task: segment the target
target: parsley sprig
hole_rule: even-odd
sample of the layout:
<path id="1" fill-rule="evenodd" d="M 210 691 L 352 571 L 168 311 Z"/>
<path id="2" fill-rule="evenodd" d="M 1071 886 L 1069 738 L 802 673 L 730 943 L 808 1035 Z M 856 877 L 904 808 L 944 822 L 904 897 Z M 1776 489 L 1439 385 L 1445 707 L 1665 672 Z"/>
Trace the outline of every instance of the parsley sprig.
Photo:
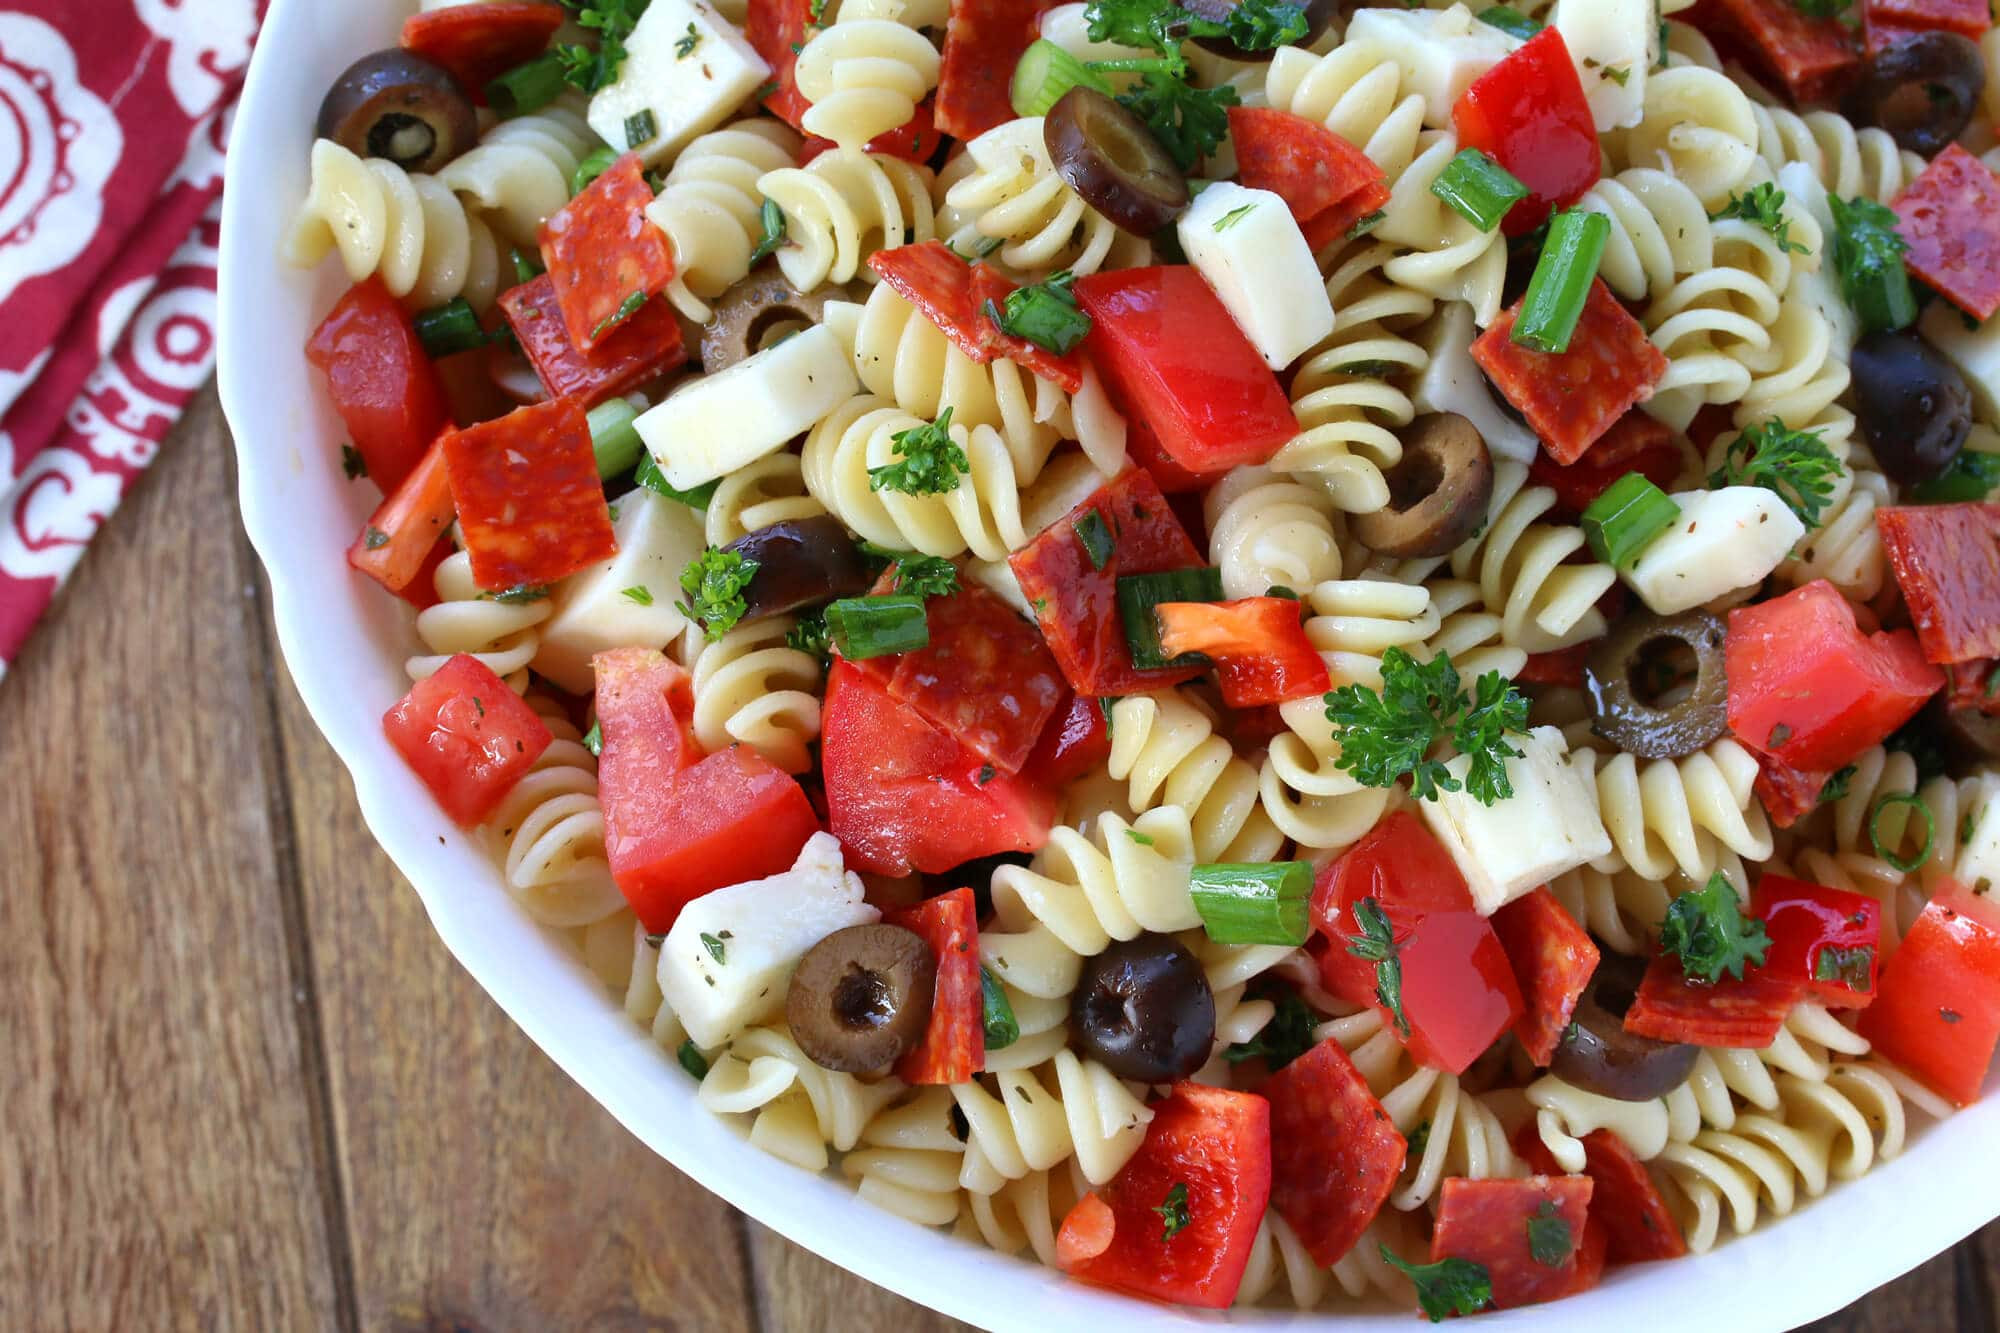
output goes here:
<path id="1" fill-rule="evenodd" d="M 743 592 L 759 568 L 759 564 L 736 551 L 709 547 L 682 571 L 679 582 L 688 599 L 678 604 L 684 613 L 701 623 L 709 642 L 718 641 L 744 617 L 748 608 Z"/>
<path id="2" fill-rule="evenodd" d="M 1241 103 L 1236 88 L 1226 84 L 1211 88 L 1195 88 L 1180 77 L 1163 69 L 1141 70 L 1139 84 L 1114 99 L 1138 116 L 1184 172 L 1194 169 L 1197 163 L 1214 151 L 1228 132 L 1228 109 Z"/>
<path id="3" fill-rule="evenodd" d="M 1176 1182 L 1167 1193 L 1162 1203 L 1152 1210 L 1161 1216 L 1163 1222 L 1162 1241 L 1169 1241 L 1190 1224 L 1189 1191 L 1186 1182 Z"/>
<path id="4" fill-rule="evenodd" d="M 1727 973 L 1741 980 L 1747 965 L 1762 965 L 1770 942 L 1762 920 L 1744 918 L 1737 891 L 1719 871 L 1700 889 L 1683 892 L 1670 904 L 1661 928 L 1661 951 L 1678 956 L 1684 975 L 1691 981 L 1715 983 Z"/>
<path id="5" fill-rule="evenodd" d="M 1305 1053 L 1313 1044 L 1313 1033 L 1318 1021 L 1314 1012 L 1296 992 L 1286 990 L 1276 1000 L 1276 1013 L 1250 1041 L 1231 1044 L 1221 1053 L 1224 1061 L 1234 1064 L 1261 1057 L 1271 1071 L 1275 1072 Z"/>
<path id="6" fill-rule="evenodd" d="M 950 560 L 938 557 L 915 554 L 898 555 L 894 563 L 896 572 L 895 591 L 926 597 L 945 597 L 957 592 L 959 585 L 958 569 Z"/>
<path id="7" fill-rule="evenodd" d="M 1803 244 L 1789 238 L 1791 220 L 1784 215 L 1785 193 L 1769 181 L 1759 183 L 1746 192 L 1740 194 L 1732 191 L 1728 202 L 1722 209 L 1710 215 L 1712 221 L 1735 219 L 1751 222 L 1770 234 L 1782 252 L 1805 254 L 1810 250 Z"/>
<path id="8" fill-rule="evenodd" d="M 1399 952 L 1393 924 L 1377 899 L 1369 895 L 1353 903 L 1352 912 L 1361 933 L 1345 937 L 1349 954 L 1375 964 L 1377 999 L 1393 1018 L 1400 1034 L 1407 1039 L 1412 1033 L 1402 1002 L 1402 973 Z"/>
<path id="9" fill-rule="evenodd" d="M 651 0 L 563 0 L 564 6 L 575 12 L 580 26 L 598 31 L 599 39 L 595 48 L 580 44 L 557 45 L 554 49 L 562 68 L 565 81 L 587 92 L 595 92 L 615 82 L 628 52 L 625 44 Z"/>
<path id="10" fill-rule="evenodd" d="M 1549 1268 L 1560 1268 L 1568 1261 L 1574 1249 L 1572 1229 L 1553 1201 L 1545 1199 L 1526 1223 L 1530 1253 L 1535 1262 Z"/>
<path id="11" fill-rule="evenodd" d="M 1819 526 L 1821 515 L 1832 500 L 1837 481 L 1844 473 L 1844 466 L 1816 430 L 1792 430 L 1776 418 L 1744 430 L 1728 445 L 1722 466 L 1711 473 L 1707 483 L 1711 489 L 1733 485 L 1759 486 L 1776 493 L 1810 530 Z"/>
<path id="12" fill-rule="evenodd" d="M 951 436 L 949 428 L 953 409 L 948 406 L 935 422 L 909 428 L 891 435 L 892 449 L 904 461 L 868 468 L 871 490 L 890 490 L 917 496 L 945 494 L 958 488 L 961 474 L 970 474 L 970 464 L 965 452 Z"/>
<path id="13" fill-rule="evenodd" d="M 1405 1274 L 1415 1287 L 1422 1311 L 1433 1322 L 1439 1322 L 1451 1315 L 1470 1316 L 1486 1308 L 1492 1301 L 1491 1275 L 1484 1266 L 1469 1260 L 1453 1257 L 1429 1264 L 1414 1264 L 1400 1258 L 1385 1244 L 1377 1244 L 1382 1258 Z"/>
<path id="14" fill-rule="evenodd" d="M 1350 683 L 1325 696 L 1326 713 L 1342 749 L 1336 765 L 1370 787 L 1387 787 L 1410 775 L 1415 797 L 1435 801 L 1439 792 L 1465 789 L 1487 806 L 1513 795 L 1504 760 L 1522 754 L 1503 738 L 1526 730 L 1527 701 L 1499 672 L 1488 672 L 1476 682 L 1473 696 L 1468 699 L 1448 653 L 1420 663 L 1401 648 L 1391 647 L 1383 654 L 1381 691 Z M 1446 734 L 1471 763 L 1464 784 L 1450 773 L 1444 760 L 1428 757 L 1439 738 Z"/>

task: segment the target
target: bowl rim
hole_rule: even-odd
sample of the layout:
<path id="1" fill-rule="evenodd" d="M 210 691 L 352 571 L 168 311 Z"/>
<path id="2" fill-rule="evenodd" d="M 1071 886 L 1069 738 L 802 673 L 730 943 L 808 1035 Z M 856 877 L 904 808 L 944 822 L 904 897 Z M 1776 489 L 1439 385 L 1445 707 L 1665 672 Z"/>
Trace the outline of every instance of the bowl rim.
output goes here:
<path id="1" fill-rule="evenodd" d="M 1054 1271 L 904 1220 L 860 1200 L 849 1187 L 772 1159 L 698 1105 L 683 1074 L 570 954 L 516 910 L 496 914 L 462 889 L 479 878 L 509 904 L 492 863 L 470 836 L 452 830 L 408 771 L 395 764 L 379 726 L 380 711 L 401 694 L 399 655 L 366 645 L 357 624 L 381 631 L 385 615 L 356 598 L 380 595 L 346 572 L 339 552 L 300 542 L 300 488 L 333 483 L 337 427 L 326 408 L 300 403 L 320 391 L 298 354 L 269 352 L 289 294 L 297 327 L 311 327 L 302 296 L 337 291 L 339 282 L 282 269 L 275 244 L 303 188 L 310 116 L 299 111 L 305 88 L 324 86 L 368 31 L 391 38 L 409 0 L 355 0 L 335 19 L 311 0 L 272 0 L 234 121 L 227 164 L 218 287 L 220 397 L 237 455 L 241 517 L 270 584 L 276 636 L 296 690 L 351 779 L 364 824 L 417 894 L 445 947 L 539 1048 L 643 1143 L 712 1193 L 795 1243 L 889 1290 L 963 1321 L 988 1328 L 1094 1330 L 1106 1320 L 1150 1324 L 1336 1325 L 1353 1330 L 1409 1328 L 1409 1313 L 1255 1311 L 1207 1312 L 1160 1306 L 1072 1282 Z M 1559 1304 L 1482 1316 L 1482 1325 L 1591 1330 L 1643 1307 L 1651 1328 L 1758 1330 L 1789 1327 L 1834 1311 L 1937 1254 L 2000 1214 L 2000 1156 L 1986 1147 L 2000 1129 L 2000 1104 L 1992 1097 L 1922 1131 L 1902 1156 L 1703 1256 L 1622 1270 L 1597 1289 Z M 1676 1299 L 1688 1279 L 1723 1283 L 1740 1298 L 1717 1310 Z M 328 626 L 328 605 L 345 603 L 354 622 Z M 331 507 L 353 512 L 360 501 L 346 496 Z"/>

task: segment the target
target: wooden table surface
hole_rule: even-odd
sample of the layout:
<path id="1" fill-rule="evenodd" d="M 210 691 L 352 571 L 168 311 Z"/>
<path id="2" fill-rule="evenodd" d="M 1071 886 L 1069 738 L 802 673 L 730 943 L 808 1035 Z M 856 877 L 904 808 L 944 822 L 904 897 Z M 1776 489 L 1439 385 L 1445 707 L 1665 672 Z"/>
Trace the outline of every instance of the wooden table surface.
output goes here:
<path id="1" fill-rule="evenodd" d="M 248 1329 L 922 1329 L 956 1327 L 792 1246 L 705 1193 L 631 1137 L 529 1043 L 444 952 L 410 892 L 362 828 L 346 776 L 311 724 L 276 656 L 262 574 L 238 521 L 229 437 L 211 388 L 130 495 L 0 689 L 0 1313 L 4 1330 Z M 2000 1225 L 1823 1323 L 1831 1329 L 1994 1329 Z"/>

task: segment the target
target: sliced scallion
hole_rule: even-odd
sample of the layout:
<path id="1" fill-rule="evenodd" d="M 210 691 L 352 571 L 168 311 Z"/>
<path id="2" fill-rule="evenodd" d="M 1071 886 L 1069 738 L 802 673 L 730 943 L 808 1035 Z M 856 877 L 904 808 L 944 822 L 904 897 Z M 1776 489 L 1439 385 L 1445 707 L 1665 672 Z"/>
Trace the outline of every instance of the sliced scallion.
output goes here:
<path id="1" fill-rule="evenodd" d="M 629 401 L 621 397 L 614 397 L 590 409 L 587 418 L 600 478 L 609 478 L 630 471 L 638 462 L 644 446 L 633 424 L 638 414 Z"/>
<path id="2" fill-rule="evenodd" d="M 1109 528 L 1099 511 L 1093 506 L 1072 522 L 1072 527 L 1094 568 L 1100 570 L 1104 568 L 1112 555 L 1114 544 Z"/>
<path id="3" fill-rule="evenodd" d="M 510 252 L 515 276 L 516 285 L 526 284 L 544 272 L 538 253 L 532 249 L 524 252 L 520 247 L 513 247 Z"/>
<path id="4" fill-rule="evenodd" d="M 1164 602 L 1211 602 L 1224 600 L 1220 571 L 1213 567 L 1198 568 L 1118 577 L 1116 587 L 1121 620 L 1134 666 L 1143 669 L 1205 665 L 1208 659 L 1198 653 L 1168 659 L 1161 650 L 1158 620 L 1154 608 Z"/>
<path id="5" fill-rule="evenodd" d="M 1057 355 L 1067 355 L 1092 329 L 1092 318 L 1080 309 L 1070 287 L 1074 276 L 1066 269 L 1043 281 L 1016 289 L 1000 303 L 989 300 L 983 305 L 983 312 L 1003 333 L 1025 340 Z"/>
<path id="6" fill-rule="evenodd" d="M 488 340 L 475 312 L 463 296 L 441 305 L 419 312 L 414 319 L 415 328 L 427 354 L 435 360 L 484 346 Z"/>
<path id="7" fill-rule="evenodd" d="M 1511 340 L 1547 354 L 1565 353 L 1589 297 L 1610 231 L 1609 219 L 1601 214 L 1570 209 L 1555 214 L 1526 292 Z"/>
<path id="8" fill-rule="evenodd" d="M 488 83 L 485 92 L 488 104 L 504 119 L 532 113 L 554 102 L 566 85 L 563 67 L 559 56 L 553 50 L 506 72 Z"/>
<path id="9" fill-rule="evenodd" d="M 1020 1038 L 1020 1030 L 1016 1016 L 1001 984 L 991 971 L 982 965 L 981 969 L 983 1020 L 986 1050 L 990 1051 L 1004 1048 Z"/>
<path id="10" fill-rule="evenodd" d="M 1634 472 L 1621 476 L 1586 508 L 1580 524 L 1593 553 L 1599 560 L 1621 570 L 1626 570 L 1651 542 L 1674 523 L 1681 512 L 1672 499 L 1644 475 Z"/>
<path id="11" fill-rule="evenodd" d="M 1983 500 L 2000 482 L 2000 455 L 1963 449 L 1942 474 L 1912 487 L 1910 498 L 1920 503 L 1948 503 Z"/>
<path id="12" fill-rule="evenodd" d="M 1299 861 L 1267 863 L 1215 863 L 1194 865 L 1190 874 L 1190 892 L 1209 938 L 1222 945 L 1303 945 L 1310 932 L 1309 902 L 1314 882 L 1310 864 Z"/>
<path id="13" fill-rule="evenodd" d="M 1489 7 L 1476 15 L 1479 20 L 1524 41 L 1534 36 L 1543 29 L 1544 24 L 1506 5 L 1502 4 Z"/>
<path id="14" fill-rule="evenodd" d="M 628 149 L 635 150 L 656 137 L 658 133 L 657 120 L 651 109 L 643 109 L 626 118 L 624 124 L 624 131 Z"/>
<path id="15" fill-rule="evenodd" d="M 1912 791 L 1884 796 L 1876 804 L 1869 818 L 1868 831 L 1874 850 L 1880 858 L 1899 871 L 1907 874 L 1916 871 L 1928 860 L 1935 840 L 1935 818 L 1926 803 Z M 1923 843 L 1913 858 L 1899 857 L 1895 846 L 1886 846 L 1879 828 L 1882 820 L 1891 807 L 1908 806 L 1921 814 L 1924 826 Z M 1904 839 L 1899 837 L 1895 841 L 1899 846 Z"/>
<path id="16" fill-rule="evenodd" d="M 1432 183 L 1431 191 L 1482 232 L 1492 232 L 1514 204 L 1528 195 L 1528 187 L 1489 156 L 1477 148 L 1464 148 L 1459 151 Z"/>
<path id="17" fill-rule="evenodd" d="M 570 181 L 572 195 L 581 194 L 599 176 L 617 161 L 618 154 L 606 145 L 594 150 L 579 161 Z"/>
<path id="18" fill-rule="evenodd" d="M 635 483 L 669 499 L 696 509 L 706 509 L 719 486 L 719 479 L 687 491 L 678 490 L 668 482 L 653 456 L 648 452 L 641 455 L 632 477 Z"/>
<path id="19" fill-rule="evenodd" d="M 1011 106 L 1018 117 L 1043 117 L 1070 88 L 1081 85 L 1109 95 L 1111 88 L 1109 82 L 1070 53 L 1051 41 L 1040 39 L 1027 46 L 1013 73 L 1009 91 Z"/>
<path id="20" fill-rule="evenodd" d="M 825 618 L 830 637 L 844 658 L 859 660 L 920 650 L 930 643 L 923 597 L 910 594 L 886 594 L 833 601 L 826 607 Z"/>

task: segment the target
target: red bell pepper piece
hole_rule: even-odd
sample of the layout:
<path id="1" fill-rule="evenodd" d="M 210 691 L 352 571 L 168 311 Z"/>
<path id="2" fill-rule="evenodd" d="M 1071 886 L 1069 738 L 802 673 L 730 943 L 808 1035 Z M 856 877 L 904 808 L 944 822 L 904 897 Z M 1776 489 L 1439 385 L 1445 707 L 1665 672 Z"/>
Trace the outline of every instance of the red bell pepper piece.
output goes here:
<path id="1" fill-rule="evenodd" d="M 1271 191 L 1283 198 L 1315 252 L 1344 234 L 1357 220 L 1386 206 L 1390 196 L 1385 173 L 1357 147 L 1331 129 L 1315 121 L 1277 109 L 1238 107 L 1229 110 L 1230 138 L 1236 149 L 1239 181 L 1247 187 Z"/>
<path id="2" fill-rule="evenodd" d="M 1676 17 L 1700 30 L 1721 48 L 1739 56 L 1762 73 L 1780 80 L 1794 102 L 1803 103 L 1834 99 L 1859 68 L 1856 40 L 1836 17 L 1812 18 L 1788 0 L 1702 0 Z"/>
<path id="3" fill-rule="evenodd" d="M 1652 961 L 1624 1021 L 1625 1031 L 1662 1041 L 1730 1048 L 1764 1049 L 1774 1041 L 1791 1011 L 1804 996 L 1803 984 L 1770 976 L 1752 968 L 1741 980 L 1726 976 L 1713 984 L 1688 981 L 1677 958 L 1663 954 Z"/>
<path id="4" fill-rule="evenodd" d="M 814 17 L 814 0 L 748 0 L 744 32 L 746 39 L 772 69 L 771 92 L 762 99 L 763 107 L 796 129 L 803 130 L 802 117 L 810 104 L 796 86 L 795 65 Z"/>
<path id="5" fill-rule="evenodd" d="M 1637 472 L 1664 489 L 1670 488 L 1683 469 L 1683 454 L 1666 424 L 1635 408 L 1617 419 L 1577 462 L 1563 466 L 1547 453 L 1538 452 L 1529 470 L 1531 484 L 1550 487 L 1557 495 L 1557 513 L 1574 520 L 1611 485 L 1627 473 Z"/>
<path id="6" fill-rule="evenodd" d="M 1545 886 L 1502 907 L 1490 918 L 1510 963 L 1523 1000 L 1523 1013 L 1513 1028 L 1516 1036 L 1537 1066 L 1548 1066 L 1580 997 L 1598 965 L 1600 950 Z"/>
<path id="7" fill-rule="evenodd" d="M 1471 894 L 1450 855 L 1411 811 L 1400 811 L 1387 817 L 1343 855 L 1319 869 L 1312 901 L 1313 922 L 1330 946 L 1319 962 L 1326 987 L 1350 1002 L 1376 1008 L 1420 1064 L 1460 1074 L 1522 1017 L 1523 1000 L 1505 949 L 1490 922 L 1476 911 Z M 1377 997 L 1377 963 L 1351 953 L 1349 943 L 1368 937 L 1354 906 L 1373 898 L 1393 930 L 1407 1032 Z"/>
<path id="8" fill-rule="evenodd" d="M 822 717 L 822 764 L 830 830 L 841 840 L 853 867 L 873 873 L 900 876 L 911 872 L 940 873 L 978 857 L 1004 852 L 1031 852 L 1043 846 L 1056 811 L 1056 796 L 1021 777 L 992 772 L 981 782 L 981 773 L 994 767 L 889 694 L 887 687 L 855 664 L 837 659 L 829 675 Z"/>
<path id="9" fill-rule="evenodd" d="M 1254 707 L 1327 692 L 1332 687 L 1325 663 L 1306 635 L 1297 601 L 1279 597 L 1254 597 L 1219 603 L 1164 603 L 1156 606 L 1162 652 L 1171 658 L 1192 651 L 1213 659 L 1224 701 L 1231 708 Z"/>
<path id="10" fill-rule="evenodd" d="M 1731 611 L 1725 645 L 1729 725 L 1742 744 L 1797 769 L 1830 774 L 1907 721 L 1943 684 L 1942 672 L 1924 661 L 1915 637 L 1906 630 L 1861 634 L 1851 606 L 1831 584 L 1820 579 L 1765 602 Z"/>
<path id="11" fill-rule="evenodd" d="M 2000 177 L 1957 143 L 1948 144 L 1892 202 L 1899 221 L 1896 232 L 1909 244 L 1904 259 L 1907 269 L 1975 319 L 1985 320 L 2000 309 Z"/>
<path id="12" fill-rule="evenodd" d="M 1936 663 L 1955 663 L 2000 656 L 2000 503 L 1963 502 L 1954 504 L 1886 507 L 1876 510 L 1876 524 L 1926 660 Z"/>
<path id="13" fill-rule="evenodd" d="M 1083 1197 L 1064 1220 L 1057 1243 L 1058 1264 L 1083 1280 L 1134 1294 L 1205 1308 L 1225 1308 L 1234 1301 L 1272 1188 L 1271 1107 L 1261 1096 L 1181 1081 L 1168 1098 L 1153 1105 L 1154 1115 L 1140 1149 L 1110 1182 Z M 1184 1214 L 1169 1200 L 1178 1190 L 1185 1194 Z"/>
<path id="14" fill-rule="evenodd" d="M 1513 237 L 1535 229 L 1556 209 L 1575 203 L 1599 178 L 1601 159 L 1594 119 L 1567 46 L 1556 28 L 1547 27 L 1472 82 L 1451 110 L 1461 144 L 1484 151 L 1528 187 L 1530 194 L 1512 207 L 1502 221 L 1502 233 Z"/>
<path id="15" fill-rule="evenodd" d="M 407 313 L 377 277 L 370 277 L 349 289 L 306 343 L 307 360 L 326 376 L 329 395 L 366 466 L 367 473 L 386 496 L 394 492 L 417 466 L 442 428 L 450 425 L 440 381 Z"/>
<path id="16" fill-rule="evenodd" d="M 1583 687 L 1585 666 L 1595 643 L 1589 641 L 1564 649 L 1530 655 L 1520 672 L 1513 677 L 1518 684 L 1556 685 L 1579 689 Z"/>
<path id="17" fill-rule="evenodd" d="M 1490 329 L 1472 344 L 1471 355 L 1506 399 L 1516 407 L 1538 435 L 1548 456 L 1558 465 L 1575 465 L 1634 405 L 1648 400 L 1669 362 L 1600 279 L 1595 279 L 1567 351 L 1558 354 L 1538 351 L 1511 339 L 1523 301 L 1503 311 Z"/>
<path id="18" fill-rule="evenodd" d="M 1682 1257 L 1688 1250 L 1678 1222 L 1644 1165 L 1611 1130 L 1595 1130 L 1581 1138 L 1586 1156 L 1585 1174 L 1594 1182 L 1585 1233 L 1599 1235 L 1605 1243 L 1605 1258 L 1612 1263 L 1633 1263 Z M 1537 1175 L 1559 1175 L 1563 1173 L 1531 1122 L 1522 1126 L 1513 1139 L 1516 1151 Z M 1586 1255 L 1579 1254 L 1580 1265 L 1586 1262 Z"/>
<path id="19" fill-rule="evenodd" d="M 923 937 L 936 958 L 936 976 L 930 1020 L 923 1040 L 897 1061 L 894 1074 L 906 1083 L 917 1085 L 946 1085 L 966 1082 L 985 1067 L 984 1004 L 975 902 L 972 889 L 961 887 L 911 907 L 886 913 L 883 920 L 910 930 Z"/>
<path id="20" fill-rule="evenodd" d="M 1329 1266 L 1352 1248 L 1384 1206 L 1404 1165 L 1409 1146 L 1337 1040 L 1328 1037 L 1272 1075 L 1261 1089 L 1271 1106 L 1272 1150 L 1271 1205 L 1291 1226 L 1316 1263 Z"/>
<path id="21" fill-rule="evenodd" d="M 1094 323 L 1082 346 L 1127 416 L 1141 418 L 1152 429 L 1165 453 L 1184 469 L 1198 473 L 1266 461 L 1300 429 L 1282 387 L 1204 279 L 1192 266 L 1169 266 L 1099 272 L 1077 280 L 1071 290 Z"/>
<path id="22" fill-rule="evenodd" d="M 645 218 L 645 210 L 654 198 L 637 154 L 626 153 L 543 225 L 539 234 L 540 248 L 573 348 L 586 355 L 644 309 L 644 303 L 664 292 L 676 273 L 672 251 L 664 233 Z"/>
<path id="23" fill-rule="evenodd" d="M 1989 716 L 2000 715 L 2000 658 L 1976 658 L 1945 666 L 1949 708 L 1973 710 Z"/>
<path id="24" fill-rule="evenodd" d="M 1041 15 L 1054 6 L 1055 0 L 952 0 L 945 36 L 936 105 L 936 122 L 940 131 L 965 141 L 1015 117 L 1009 94 L 1009 77 L 1025 51 L 1037 39 Z"/>
<path id="25" fill-rule="evenodd" d="M 1817 808 L 1826 783 L 1834 770 L 1802 770 L 1766 754 L 1757 754 L 1759 772 L 1754 784 L 1755 793 L 1775 825 L 1786 829 Z"/>
<path id="26" fill-rule="evenodd" d="M 587 409 L 685 363 L 688 355 L 678 319 L 664 302 L 648 301 L 586 354 L 572 344 L 551 277 L 544 274 L 501 295 L 500 306 L 549 397 L 574 397 Z"/>
<path id="27" fill-rule="evenodd" d="M 558 399 L 516 410 L 504 418 L 448 433 L 443 442 L 447 475 L 476 583 L 490 591 L 549 584 L 616 554 L 616 541 L 597 468 L 584 407 L 574 399 Z"/>
<path id="28" fill-rule="evenodd" d="M 1432 1240 L 1432 1262 L 1455 1258 L 1482 1265 L 1491 1280 L 1492 1308 L 1505 1309 L 1555 1300 L 1576 1290 L 1579 1249 L 1584 1237 L 1595 1185 L 1589 1176 L 1537 1176 L 1524 1179 L 1485 1179 L 1445 1178 L 1440 1188 L 1437 1221 Z M 1547 1263 L 1559 1248 L 1561 1259 Z"/>
<path id="29" fill-rule="evenodd" d="M 440 435 L 414 468 L 373 513 L 346 554 L 351 567 L 372 578 L 392 592 L 417 600 L 425 594 L 418 579 L 439 562 L 436 552 L 455 512 L 445 464 L 444 435 Z"/>
<path id="30" fill-rule="evenodd" d="M 401 46 L 445 69 L 468 95 L 483 105 L 485 87 L 493 79 L 541 54 L 565 18 L 560 6 L 516 0 L 489 3 L 456 6 L 413 15 L 405 21 L 401 35 Z"/>
<path id="31" fill-rule="evenodd" d="M 1025 778 L 1046 789 L 1059 790 L 1108 759 L 1110 746 L 1105 703 L 1095 696 L 1072 693 L 1052 716 L 1022 771 Z"/>
<path id="32" fill-rule="evenodd" d="M 1880 973 L 1877 1002 L 1860 1014 L 1857 1027 L 1875 1050 L 1960 1107 L 1978 1099 L 2000 1034 L 2000 905 L 1949 881 L 1938 890 Z"/>
<path id="33" fill-rule="evenodd" d="M 455 823 L 466 829 L 481 823 L 539 758 L 553 738 L 541 718 L 477 657 L 458 653 L 429 678 L 416 682 L 404 698 L 383 716 L 384 733 Z"/>
<path id="34" fill-rule="evenodd" d="M 1764 874 L 1753 895 L 1753 914 L 1763 921 L 1770 941 L 1762 971 L 1766 976 L 1803 985 L 1807 998 L 1827 1006 L 1857 1008 L 1874 1002 L 1881 941 L 1881 905 L 1873 898 L 1773 874 Z"/>
<path id="35" fill-rule="evenodd" d="M 1204 561 L 1149 474 L 1138 468 L 1127 468 L 1009 558 L 1009 564 L 1035 613 L 1048 645 L 1069 682 L 1080 695 L 1115 696 L 1162 688 L 1191 678 L 1199 672 L 1194 667 L 1139 670 L 1133 666 L 1115 595 L 1118 576 L 1200 567 Z M 1075 529 L 1093 511 L 1100 517 L 1114 539 L 1111 554 L 1100 568 Z"/>

